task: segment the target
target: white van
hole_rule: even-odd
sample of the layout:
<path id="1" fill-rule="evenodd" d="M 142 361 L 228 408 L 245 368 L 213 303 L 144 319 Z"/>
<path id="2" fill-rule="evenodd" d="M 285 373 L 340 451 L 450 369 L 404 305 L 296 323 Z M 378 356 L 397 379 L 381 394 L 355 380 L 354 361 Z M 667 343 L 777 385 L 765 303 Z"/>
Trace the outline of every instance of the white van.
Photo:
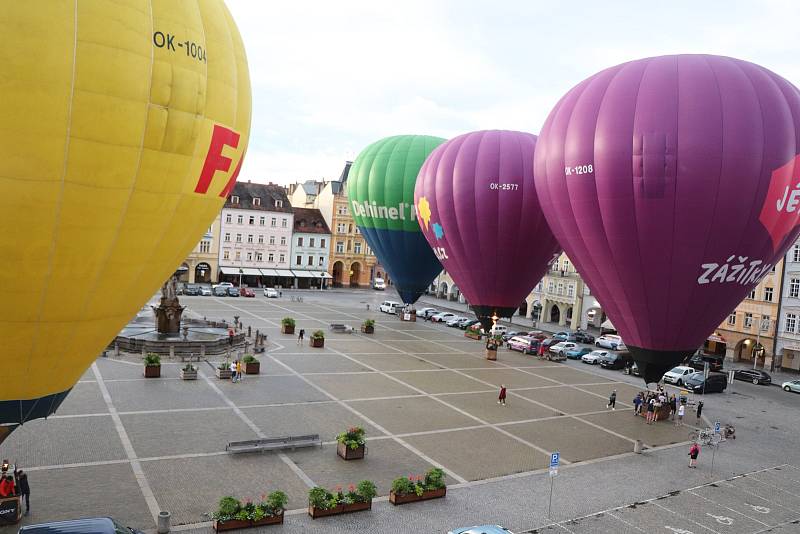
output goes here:
<path id="1" fill-rule="evenodd" d="M 392 301 L 384 301 L 380 306 L 380 311 L 385 313 L 396 314 L 398 310 L 403 308 L 403 304 L 398 302 Z"/>
<path id="2" fill-rule="evenodd" d="M 376 277 L 374 280 L 373 285 L 373 289 L 376 290 L 385 290 L 385 283 L 384 279 Z"/>
<path id="3" fill-rule="evenodd" d="M 507 326 L 496 324 L 490 329 L 490 334 L 494 336 L 498 335 L 502 335 L 506 333 L 508 330 Z M 481 331 L 485 334 L 485 331 L 482 329 Z"/>

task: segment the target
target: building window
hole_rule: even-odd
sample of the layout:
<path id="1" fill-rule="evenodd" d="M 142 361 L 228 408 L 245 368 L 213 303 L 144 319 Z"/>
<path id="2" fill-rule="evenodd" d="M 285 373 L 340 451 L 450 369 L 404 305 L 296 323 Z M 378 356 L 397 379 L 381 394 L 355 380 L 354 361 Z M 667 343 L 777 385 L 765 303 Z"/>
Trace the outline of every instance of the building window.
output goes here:
<path id="1" fill-rule="evenodd" d="M 792 248 L 792 261 L 795 262 L 800 262 L 800 244 L 795 244 Z"/>
<path id="2" fill-rule="evenodd" d="M 309 247 L 314 247 L 315 245 L 315 238 L 309 238 Z"/>
<path id="3" fill-rule="evenodd" d="M 337 223 L 337 225 L 336 230 L 337 228 L 337 233 L 342 234 L 346 233 L 347 227 L 345 223 Z"/>
<path id="4" fill-rule="evenodd" d="M 322 267 L 323 265 L 324 267 L 324 257 L 322 256 L 321 255 L 318 259 L 318 266 Z"/>
<path id="5" fill-rule="evenodd" d="M 239 204 L 239 197 L 235 195 L 232 195 L 231 198 L 231 203 L 234 204 Z"/>
<path id="6" fill-rule="evenodd" d="M 255 216 L 250 216 L 249 219 L 249 225 L 254 225 L 255 223 Z"/>
<path id="7" fill-rule="evenodd" d="M 272 219 L 271 217 L 271 227 L 276 227 L 276 224 L 277 220 L 274 216 Z"/>
<path id="8" fill-rule="evenodd" d="M 337 209 L 337 214 L 340 215 L 346 215 L 348 214 L 348 210 L 347 205 L 339 205 Z"/>
<path id="9" fill-rule="evenodd" d="M 359 254 L 361 254 L 362 244 L 361 242 L 355 242 L 354 247 L 354 253 Z"/>
<path id="10" fill-rule="evenodd" d="M 344 251 L 344 244 L 342 241 L 338 241 L 336 244 L 336 245 L 335 249 L 337 253 L 343 253 Z"/>
<path id="11" fill-rule="evenodd" d="M 550 293 L 554 293 L 555 285 L 553 281 L 549 281 L 548 286 L 548 292 Z"/>
<path id="12" fill-rule="evenodd" d="M 348 252 L 352 251 L 352 240 L 348 240 L 347 243 L 347 250 Z"/>
<path id="13" fill-rule="evenodd" d="M 261 226 L 265 226 L 266 218 L 267 217 L 261 216 L 259 219 L 259 225 Z"/>
<path id="14" fill-rule="evenodd" d="M 353 233 L 353 224 L 351 223 L 349 224 L 348 225 L 348 233 Z"/>
<path id="15" fill-rule="evenodd" d="M 269 255 L 268 253 L 268 261 L 269 263 L 273 263 L 274 261 L 274 254 L 270 253 Z"/>
<path id="16" fill-rule="evenodd" d="M 770 320 L 771 322 L 770 316 L 766 315 L 763 315 L 761 319 L 759 327 L 762 332 L 768 331 L 770 326 Z"/>
<path id="17" fill-rule="evenodd" d="M 789 290 L 789 297 L 795 298 L 800 297 L 800 279 L 796 278 L 792 278 L 790 281 Z"/>
<path id="18" fill-rule="evenodd" d="M 796 314 L 791 313 L 787 313 L 785 317 L 785 331 L 791 333 L 795 333 L 797 325 L 797 318 Z"/>
<path id="19" fill-rule="evenodd" d="M 282 200 L 275 199 L 275 207 L 277 208 L 281 208 L 283 207 L 283 203 Z"/>
<path id="20" fill-rule="evenodd" d="M 553 262 L 551 269 L 553 271 L 559 271 L 560 269 L 560 263 L 557 259 L 555 262 Z"/>
<path id="21" fill-rule="evenodd" d="M 563 262 L 563 271 L 568 272 L 570 271 L 570 261 L 566 259 Z"/>
<path id="22" fill-rule="evenodd" d="M 241 253 L 240 251 L 236 251 L 235 256 L 236 261 L 240 261 L 241 259 Z"/>
<path id="23" fill-rule="evenodd" d="M 231 223 L 232 221 L 232 216 L 229 212 L 227 215 L 226 213 L 226 223 Z"/>
<path id="24" fill-rule="evenodd" d="M 325 239 L 321 239 L 320 243 L 320 247 L 325 248 L 326 244 L 326 240 Z"/>
<path id="25" fill-rule="evenodd" d="M 230 233 L 225 233 L 224 236 L 224 242 L 230 242 Z"/>
<path id="26" fill-rule="evenodd" d="M 237 243 L 241 243 L 242 241 L 242 234 L 236 234 L 236 241 Z"/>
<path id="27" fill-rule="evenodd" d="M 744 328 L 748 328 L 746 329 L 752 328 L 753 318 L 753 314 L 751 313 L 745 313 L 744 324 Z"/>
<path id="28" fill-rule="evenodd" d="M 567 287 L 567 296 L 569 297 L 573 297 L 574 295 L 575 289 L 573 284 L 569 284 Z"/>
<path id="29" fill-rule="evenodd" d="M 261 204 L 261 199 L 258 197 L 253 197 L 252 202 L 254 207 L 255 206 L 260 206 Z"/>
<path id="30" fill-rule="evenodd" d="M 285 256 L 284 254 L 280 254 L 279 257 L 279 263 L 285 263 Z"/>
<path id="31" fill-rule="evenodd" d="M 211 246 L 210 242 L 206 241 L 201 241 L 200 246 L 200 252 L 202 253 L 206 253 L 210 252 L 210 246 Z"/>
<path id="32" fill-rule="evenodd" d="M 298 237 L 297 240 L 297 245 L 298 247 L 302 247 L 303 245 L 303 237 Z"/>
<path id="33" fill-rule="evenodd" d="M 770 302 L 774 301 L 773 300 L 773 288 L 771 287 L 765 287 L 764 290 L 764 300 Z"/>
<path id="34" fill-rule="evenodd" d="M 736 312 L 734 311 L 728 316 L 727 320 L 727 324 L 731 326 L 735 326 L 736 324 Z"/>
<path id="35" fill-rule="evenodd" d="M 756 298 L 756 288 L 752 289 L 747 298 L 752 300 Z"/>
<path id="36" fill-rule="evenodd" d="M 255 237 L 251 234 L 248 234 L 248 237 L 247 242 L 249 243 L 253 243 L 254 241 L 253 237 Z"/>
<path id="37" fill-rule="evenodd" d="M 237 218 L 237 223 L 241 225 L 242 223 L 243 225 L 243 215 L 238 215 Z"/>
<path id="38" fill-rule="evenodd" d="M 564 293 L 564 284 L 560 282 L 559 282 L 557 286 L 557 294 L 559 295 L 563 295 Z"/>
<path id="39" fill-rule="evenodd" d="M 248 252 L 247 255 L 247 261 L 252 261 L 253 257 L 253 253 L 252 252 Z"/>
<path id="40" fill-rule="evenodd" d="M 256 252 L 256 261 L 260 262 L 263 261 L 263 254 L 260 252 Z"/>
<path id="41" fill-rule="evenodd" d="M 313 266 L 313 256 L 311 256 L 309 255 L 307 259 L 307 265 L 309 266 Z"/>
<path id="42" fill-rule="evenodd" d="M 230 251 L 228 250 L 224 250 L 223 253 L 223 259 L 225 260 L 229 260 L 230 258 Z"/>
<path id="43" fill-rule="evenodd" d="M 287 222 L 289 221 L 285 218 L 283 218 L 282 221 L 282 227 L 285 228 L 287 227 Z"/>
<path id="44" fill-rule="evenodd" d="M 287 243 L 286 237 L 284 236 L 282 236 L 281 239 L 281 245 L 286 245 Z"/>
<path id="45" fill-rule="evenodd" d="M 263 244 L 264 242 L 264 237 L 263 235 L 259 235 L 258 238 L 258 242 L 259 244 Z"/>
<path id="46" fill-rule="evenodd" d="M 296 258 L 296 265 L 300 266 L 301 264 L 302 266 L 302 257 L 301 255 L 297 255 Z"/>
<path id="47" fill-rule="evenodd" d="M 269 244 L 271 245 L 275 245 L 275 237 L 274 235 L 270 235 L 269 240 Z"/>

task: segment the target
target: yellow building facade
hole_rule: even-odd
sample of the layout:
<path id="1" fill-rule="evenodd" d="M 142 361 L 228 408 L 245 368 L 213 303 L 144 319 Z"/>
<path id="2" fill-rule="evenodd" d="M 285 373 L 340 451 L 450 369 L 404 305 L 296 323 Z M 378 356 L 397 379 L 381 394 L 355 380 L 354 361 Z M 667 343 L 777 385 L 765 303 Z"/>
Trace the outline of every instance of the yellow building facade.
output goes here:
<path id="1" fill-rule="evenodd" d="M 351 212 L 346 191 L 347 181 L 344 175 L 342 182 L 333 182 L 327 185 L 333 187 L 333 202 L 330 229 L 332 233 L 329 269 L 334 287 L 370 287 L 373 277 L 377 275 L 375 271 L 376 258 L 363 236 L 358 229 Z"/>
<path id="2" fill-rule="evenodd" d="M 218 260 L 219 254 L 220 232 L 221 222 L 219 212 L 211 225 L 193 250 L 182 264 L 187 270 L 185 274 L 181 276 L 181 280 L 190 283 L 216 283 L 219 269 Z"/>

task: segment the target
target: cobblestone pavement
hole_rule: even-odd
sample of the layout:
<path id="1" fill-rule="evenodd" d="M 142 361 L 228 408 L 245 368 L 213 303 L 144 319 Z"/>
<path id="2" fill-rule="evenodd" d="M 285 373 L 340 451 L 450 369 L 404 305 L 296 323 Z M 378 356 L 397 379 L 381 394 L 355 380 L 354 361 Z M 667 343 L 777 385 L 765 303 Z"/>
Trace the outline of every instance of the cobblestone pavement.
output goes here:
<path id="1" fill-rule="evenodd" d="M 497 363 L 483 359 L 483 344 L 465 338 L 460 330 L 422 322 L 407 323 L 376 311 L 381 294 L 362 291 L 304 292 L 304 302 L 291 301 L 287 290 L 282 299 L 183 298 L 190 314 L 231 321 L 232 316 L 269 335 L 268 353 L 261 357 L 261 373 L 236 384 L 214 378 L 213 363 L 200 365 L 200 381 L 179 381 L 179 364 L 164 362 L 160 379 L 143 379 L 139 360 L 100 358 L 83 376 L 56 416 L 20 427 L 4 444 L 4 454 L 30 472 L 34 511 L 25 523 L 92 515 L 110 515 L 139 528 L 154 531 L 153 513 L 170 510 L 175 531 L 210 532 L 206 515 L 221 496 L 255 497 L 278 487 L 288 493 L 291 512 L 284 526 L 268 532 L 440 532 L 466 524 L 499 523 L 520 531 L 538 528 L 542 532 L 657 532 L 669 526 L 691 532 L 756 532 L 772 526 L 791 533 L 792 511 L 800 509 L 800 471 L 790 466 L 761 471 L 782 464 L 800 465 L 796 443 L 796 398 L 764 400 L 745 384 L 736 395 L 708 396 L 707 415 L 737 422 L 741 438 L 721 445 L 711 474 L 707 450 L 697 471 L 685 467 L 688 427 L 665 422 L 650 427 L 631 413 L 630 398 L 642 386 L 632 377 L 575 362 L 551 363 L 501 349 Z M 309 485 L 345 485 L 367 478 L 377 482 L 380 496 L 372 512 L 314 521 L 303 515 Z M 423 472 L 433 464 L 445 468 L 450 483 L 447 499 L 396 508 L 384 501 L 393 478 Z M 228 441 L 317 432 L 325 443 L 322 448 L 251 455 L 229 455 L 224 452 Z M 335 434 L 356 423 L 367 428 L 368 455 L 364 461 L 344 462 L 335 456 Z M 279 320 L 292 315 L 308 335 L 315 329 L 326 330 L 325 349 L 314 349 L 278 332 Z M 377 319 L 375 335 L 328 333 L 328 323 L 344 322 L 357 328 L 365 318 Z M 563 467 L 554 481 L 551 517 L 547 518 L 549 452 L 560 450 Z M 769 521 L 744 509 L 763 500 L 775 505 Z M 510 387 L 507 407 L 495 403 L 499 384 Z M 616 412 L 605 407 L 611 389 L 620 391 Z M 642 456 L 631 453 L 635 439 L 642 439 L 648 450 Z M 735 518 L 737 527 L 719 526 L 715 515 Z M 751 471 L 760 472 L 714 485 L 703 484 Z M 687 488 L 663 500 L 651 500 Z"/>

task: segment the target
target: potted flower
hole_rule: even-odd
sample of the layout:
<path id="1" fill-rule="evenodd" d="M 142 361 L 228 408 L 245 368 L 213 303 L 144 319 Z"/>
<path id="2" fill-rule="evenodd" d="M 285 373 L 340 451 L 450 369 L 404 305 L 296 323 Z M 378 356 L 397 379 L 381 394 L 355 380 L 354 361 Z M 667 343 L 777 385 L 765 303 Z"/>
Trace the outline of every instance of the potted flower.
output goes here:
<path id="1" fill-rule="evenodd" d="M 309 504 L 308 513 L 314 519 L 322 517 L 371 509 L 372 500 L 377 493 L 375 483 L 363 479 L 357 486 L 350 485 L 347 491 L 343 491 L 340 485 L 332 492 L 320 487 L 316 487 L 309 490 Z"/>
<path id="2" fill-rule="evenodd" d="M 274 491 L 267 496 L 262 494 L 260 502 L 255 503 L 250 500 L 243 502 L 231 496 L 224 497 L 220 500 L 218 510 L 210 514 L 213 521 L 213 528 L 216 532 L 256 527 L 283 523 L 285 509 L 288 499 L 285 493 L 281 491 Z"/>
<path id="3" fill-rule="evenodd" d="M 294 319 L 290 317 L 284 317 L 281 321 L 281 332 L 284 334 L 294 334 L 295 328 L 295 324 L 296 324 Z"/>
<path id="4" fill-rule="evenodd" d="M 487 360 L 497 360 L 497 351 L 498 347 L 502 344 L 502 336 L 496 335 L 487 337 L 485 354 Z"/>
<path id="5" fill-rule="evenodd" d="M 215 370 L 216 375 L 219 379 L 228 380 L 232 379 L 232 373 L 230 369 L 230 364 L 227 357 L 226 357 L 225 361 L 219 363 Z"/>
<path id="6" fill-rule="evenodd" d="M 180 378 L 183 380 L 197 380 L 198 376 L 198 368 L 194 366 L 190 363 L 187 363 L 180 371 Z"/>
<path id="7" fill-rule="evenodd" d="M 363 459 L 366 451 L 365 431 L 361 426 L 350 427 L 347 431 L 338 434 L 337 439 L 337 455 L 345 460 Z"/>
<path id="8" fill-rule="evenodd" d="M 479 323 L 474 324 L 476 325 L 471 326 L 465 330 L 465 337 L 477 340 L 481 340 L 481 333 L 480 329 L 481 327 Z"/>
<path id="9" fill-rule="evenodd" d="M 368 319 L 366 320 L 365 320 L 361 327 L 361 332 L 364 333 L 368 334 L 372 334 L 374 333 L 374 329 L 375 321 L 372 319 Z"/>
<path id="10" fill-rule="evenodd" d="M 446 496 L 446 488 L 444 471 L 439 468 L 432 468 L 426 473 L 424 477 L 420 476 L 401 477 L 394 480 L 392 486 L 389 497 L 389 501 L 395 505 L 399 505 L 417 501 L 439 498 Z"/>
<path id="11" fill-rule="evenodd" d="M 324 348 L 324 342 L 325 336 L 323 330 L 317 330 L 312 333 L 310 339 L 310 346 L 317 348 Z"/>
<path id="12" fill-rule="evenodd" d="M 156 378 L 160 377 L 161 371 L 161 367 L 160 358 L 158 354 L 152 353 L 148 353 L 144 359 L 144 376 L 147 378 Z"/>
<path id="13" fill-rule="evenodd" d="M 247 354 L 242 357 L 242 361 L 245 366 L 245 374 L 250 375 L 260 374 L 260 361 L 250 354 Z"/>

